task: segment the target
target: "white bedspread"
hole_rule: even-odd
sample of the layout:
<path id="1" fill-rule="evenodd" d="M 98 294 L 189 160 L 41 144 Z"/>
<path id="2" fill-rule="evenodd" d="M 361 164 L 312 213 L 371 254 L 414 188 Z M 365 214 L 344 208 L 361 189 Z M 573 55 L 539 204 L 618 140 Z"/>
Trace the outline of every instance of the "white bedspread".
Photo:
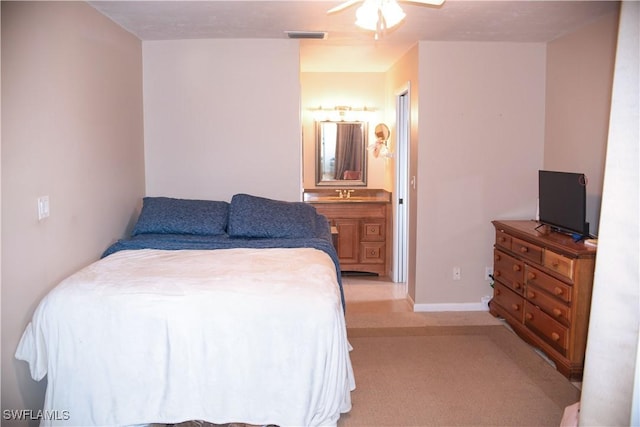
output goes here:
<path id="1" fill-rule="evenodd" d="M 340 415 L 351 408 L 350 391 L 355 388 L 344 318 L 334 264 L 324 252 L 314 249 L 244 249 L 164 251 L 156 250 L 121 251 L 98 261 L 66 279 L 50 292 L 39 305 L 18 346 L 16 358 L 29 362 L 32 379 L 48 378 L 44 410 L 67 414 L 69 419 L 43 420 L 42 425 L 127 425 L 157 422 L 175 423 L 187 420 L 204 420 L 214 423 L 238 422 L 290 426 L 335 425 Z"/>

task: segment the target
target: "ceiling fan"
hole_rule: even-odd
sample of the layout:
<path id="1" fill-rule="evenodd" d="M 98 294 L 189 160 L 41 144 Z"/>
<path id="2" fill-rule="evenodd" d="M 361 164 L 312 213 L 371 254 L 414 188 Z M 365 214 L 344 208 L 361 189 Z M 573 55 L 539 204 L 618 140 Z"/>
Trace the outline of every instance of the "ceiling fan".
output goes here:
<path id="1" fill-rule="evenodd" d="M 348 0 L 327 11 L 328 14 L 339 12 L 361 2 L 363 4 L 356 10 L 356 25 L 366 30 L 375 31 L 375 40 L 388 29 L 395 27 L 404 19 L 406 15 L 399 5 L 398 1 L 436 6 L 442 5 L 445 0 Z"/>

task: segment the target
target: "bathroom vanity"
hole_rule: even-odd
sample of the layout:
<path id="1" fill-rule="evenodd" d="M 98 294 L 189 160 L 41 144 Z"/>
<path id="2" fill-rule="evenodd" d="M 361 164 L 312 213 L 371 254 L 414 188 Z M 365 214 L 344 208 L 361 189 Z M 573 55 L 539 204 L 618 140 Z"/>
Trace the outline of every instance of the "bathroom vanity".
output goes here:
<path id="1" fill-rule="evenodd" d="M 382 276 L 389 276 L 390 272 L 392 248 L 391 193 L 385 190 L 365 189 L 340 189 L 332 188 L 308 190 L 304 192 L 304 201 L 313 205 L 319 213 L 327 217 L 331 225 L 337 230 L 336 246 L 342 272 L 359 272 L 376 274 Z"/>

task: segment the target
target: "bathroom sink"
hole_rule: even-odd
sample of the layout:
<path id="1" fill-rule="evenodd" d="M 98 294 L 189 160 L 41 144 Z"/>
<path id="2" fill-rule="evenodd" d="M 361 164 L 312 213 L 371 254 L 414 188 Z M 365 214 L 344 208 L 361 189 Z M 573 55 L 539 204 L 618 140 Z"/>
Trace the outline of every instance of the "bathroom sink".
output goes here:
<path id="1" fill-rule="evenodd" d="M 315 202 L 332 202 L 336 203 L 363 202 L 384 202 L 388 201 L 386 199 L 375 196 L 353 196 L 340 198 L 339 196 L 319 196 L 317 197 L 310 198 L 306 201 Z"/>
<path id="2" fill-rule="evenodd" d="M 354 196 L 352 195 L 351 197 L 343 199 L 343 200 L 348 201 L 374 201 L 378 200 L 383 201 L 385 200 L 380 200 L 380 198 L 376 196 Z"/>
<path id="3" fill-rule="evenodd" d="M 306 191 L 303 196 L 303 200 L 306 202 L 319 203 L 362 203 L 366 202 L 373 203 L 387 203 L 391 201 L 391 193 L 383 190 L 361 189 L 347 189 L 329 190 L 324 189 L 318 190 Z M 341 193 L 343 197 L 339 197 Z"/>

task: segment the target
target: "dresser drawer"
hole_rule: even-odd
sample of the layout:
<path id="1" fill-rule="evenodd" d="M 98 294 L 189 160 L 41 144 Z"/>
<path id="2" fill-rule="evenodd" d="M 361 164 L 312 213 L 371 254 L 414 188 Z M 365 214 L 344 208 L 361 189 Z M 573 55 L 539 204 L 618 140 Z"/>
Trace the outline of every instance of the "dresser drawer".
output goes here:
<path id="1" fill-rule="evenodd" d="M 362 224 L 361 235 L 361 241 L 385 241 L 385 225 L 383 221 L 375 220 L 364 220 L 360 223 Z"/>
<path id="2" fill-rule="evenodd" d="M 494 301 L 505 310 L 520 323 L 523 323 L 524 301 L 523 297 L 515 293 L 505 286 L 496 282 L 494 285 Z"/>
<path id="3" fill-rule="evenodd" d="M 509 235 L 503 232 L 498 230 L 496 233 L 495 244 L 500 247 L 507 249 L 507 250 L 511 250 L 512 237 Z"/>
<path id="4" fill-rule="evenodd" d="M 532 285 L 528 285 L 525 296 L 529 303 L 539 307 L 546 313 L 554 319 L 566 326 L 570 326 L 571 310 L 572 309 L 555 298 L 550 296 L 544 291 L 539 289 Z"/>
<path id="5" fill-rule="evenodd" d="M 549 250 L 546 250 L 544 256 L 544 266 L 554 271 L 571 280 L 573 280 L 574 264 L 574 259 L 568 258 Z"/>
<path id="6" fill-rule="evenodd" d="M 567 303 L 571 303 L 572 287 L 549 275 L 526 264 L 525 269 L 525 283 L 527 286 L 532 285 L 543 290 L 558 299 Z"/>
<path id="7" fill-rule="evenodd" d="M 383 264 L 385 261 L 385 242 L 360 242 L 360 262 L 364 264 Z"/>
<path id="8" fill-rule="evenodd" d="M 567 354 L 569 332 L 568 328 L 564 326 L 546 314 L 538 307 L 526 302 L 525 305 L 524 323 L 528 328 L 536 331 L 538 335 L 551 345 L 563 355 Z"/>
<path id="9" fill-rule="evenodd" d="M 494 268 L 493 275 L 495 279 L 508 286 L 513 290 L 521 294 L 523 293 L 524 287 L 524 263 L 498 250 L 494 250 Z"/>
<path id="10" fill-rule="evenodd" d="M 541 264 L 542 262 L 542 257 L 543 249 L 537 245 L 512 237 L 512 251 L 527 259 L 536 263 Z"/>

